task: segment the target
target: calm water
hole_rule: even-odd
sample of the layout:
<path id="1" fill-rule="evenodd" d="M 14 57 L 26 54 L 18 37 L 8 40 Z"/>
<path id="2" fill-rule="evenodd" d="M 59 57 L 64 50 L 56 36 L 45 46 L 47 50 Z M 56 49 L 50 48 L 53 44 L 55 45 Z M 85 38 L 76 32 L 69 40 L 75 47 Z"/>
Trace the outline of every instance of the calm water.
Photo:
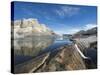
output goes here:
<path id="1" fill-rule="evenodd" d="M 37 56 L 38 55 L 40 55 L 38 54 L 42 52 L 45 51 L 43 52 L 48 51 L 52 51 L 57 48 L 64 45 L 71 43 L 69 40 L 57 40 L 53 37 L 31 37 L 27 38 L 19 39 L 14 40 L 14 57 L 15 65 L 22 63 L 29 60 L 30 59 L 31 59 Z"/>

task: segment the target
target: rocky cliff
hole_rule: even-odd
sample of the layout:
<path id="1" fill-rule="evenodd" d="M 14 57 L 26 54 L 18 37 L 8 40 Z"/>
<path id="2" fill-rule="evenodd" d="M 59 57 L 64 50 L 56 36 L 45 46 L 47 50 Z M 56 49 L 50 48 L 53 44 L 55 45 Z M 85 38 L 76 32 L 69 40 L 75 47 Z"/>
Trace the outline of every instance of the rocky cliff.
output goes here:
<path id="1" fill-rule="evenodd" d="M 40 24 L 37 19 L 29 18 L 30 19 L 25 19 L 12 21 L 12 32 L 14 32 L 14 38 L 22 37 L 26 36 L 30 36 L 35 35 L 35 36 L 44 35 L 54 35 L 55 33 L 48 27 L 44 24 Z"/>
<path id="2" fill-rule="evenodd" d="M 83 52 L 85 56 L 89 57 L 89 60 L 84 61 L 86 62 L 86 66 L 90 69 L 97 68 L 97 41 L 98 43 L 97 36 L 97 27 L 94 27 L 94 28 L 84 31 L 79 32 L 73 35 L 73 39 L 76 44 L 78 45 L 79 49 Z"/>

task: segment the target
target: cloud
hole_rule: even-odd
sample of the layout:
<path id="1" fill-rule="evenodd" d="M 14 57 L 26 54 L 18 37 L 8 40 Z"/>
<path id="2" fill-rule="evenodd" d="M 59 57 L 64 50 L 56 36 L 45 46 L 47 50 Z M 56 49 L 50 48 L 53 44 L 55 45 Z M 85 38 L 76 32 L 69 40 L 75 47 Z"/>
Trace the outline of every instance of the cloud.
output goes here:
<path id="1" fill-rule="evenodd" d="M 67 6 L 64 6 L 60 7 L 60 8 L 55 10 L 56 14 L 62 17 L 67 16 L 71 16 L 75 15 L 79 12 L 80 8 L 78 7 Z"/>
<path id="2" fill-rule="evenodd" d="M 88 24 L 84 26 L 83 29 L 86 30 L 96 27 L 98 26 L 95 24 Z"/>

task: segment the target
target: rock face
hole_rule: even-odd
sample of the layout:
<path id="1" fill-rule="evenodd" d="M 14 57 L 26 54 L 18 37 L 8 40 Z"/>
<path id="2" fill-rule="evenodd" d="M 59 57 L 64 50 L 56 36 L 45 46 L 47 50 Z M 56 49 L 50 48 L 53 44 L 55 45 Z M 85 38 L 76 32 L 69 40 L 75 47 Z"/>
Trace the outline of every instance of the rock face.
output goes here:
<path id="1" fill-rule="evenodd" d="M 81 51 L 85 54 L 84 55 L 90 58 L 91 59 L 87 61 L 86 59 L 86 64 L 89 69 L 91 69 L 95 68 L 93 69 L 97 68 L 97 37 L 95 36 L 90 36 L 86 38 L 79 38 L 75 39 L 76 42 Z"/>
<path id="2" fill-rule="evenodd" d="M 15 73 L 24 73 L 28 72 L 26 73 L 31 72 L 45 72 L 60 71 L 75 70 L 79 70 L 86 69 L 86 66 L 84 61 L 80 55 L 77 51 L 74 45 L 74 44 L 72 45 L 64 46 L 60 48 L 59 48 L 55 51 L 52 53 L 53 52 L 48 52 L 37 57 L 25 63 L 24 63 L 17 65 L 16 65 L 15 69 Z"/>
<path id="3" fill-rule="evenodd" d="M 44 72 L 59 71 L 74 70 L 79 70 L 86 69 L 86 67 L 84 61 L 79 54 L 75 49 L 76 48 L 72 45 L 68 46 L 66 46 L 59 49 L 61 50 L 54 55 L 50 57 L 53 57 L 48 59 L 50 60 L 46 60 L 48 61 L 44 63 L 44 66 L 43 66 L 35 72 Z"/>
<path id="4" fill-rule="evenodd" d="M 79 32 L 75 34 L 74 34 L 73 38 L 75 42 L 78 46 L 80 50 L 84 53 L 84 55 L 90 58 L 88 61 L 86 59 L 86 64 L 87 68 L 92 69 L 96 69 L 97 67 L 97 41 L 98 43 L 97 38 L 97 27 L 93 28 L 83 32 L 82 30 L 79 34 Z M 77 35 L 77 36 L 76 37 L 76 35 Z"/>
<path id="5" fill-rule="evenodd" d="M 83 48 L 89 48 L 91 44 L 97 42 L 97 36 L 93 35 L 94 36 L 90 36 L 83 38 L 76 38 L 74 39 L 79 46 L 80 49 L 83 50 L 85 49 Z"/>
<path id="6" fill-rule="evenodd" d="M 53 31 L 44 24 L 40 24 L 37 19 L 29 18 L 30 19 L 17 20 L 13 22 L 12 23 L 12 31 L 14 31 L 14 38 L 27 36 L 36 35 L 36 36 L 39 35 L 51 35 L 55 34 Z"/>

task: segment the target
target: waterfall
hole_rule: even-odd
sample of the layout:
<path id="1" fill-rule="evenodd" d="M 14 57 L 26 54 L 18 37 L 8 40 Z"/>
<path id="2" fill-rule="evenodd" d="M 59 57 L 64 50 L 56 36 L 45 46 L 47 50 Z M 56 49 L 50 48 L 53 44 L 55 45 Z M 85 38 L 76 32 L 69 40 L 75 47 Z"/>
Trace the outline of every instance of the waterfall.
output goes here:
<path id="1" fill-rule="evenodd" d="M 89 57 L 86 57 L 81 51 L 78 47 L 76 43 L 75 46 L 75 47 L 78 52 L 81 56 L 81 57 L 85 59 L 89 59 Z"/>

